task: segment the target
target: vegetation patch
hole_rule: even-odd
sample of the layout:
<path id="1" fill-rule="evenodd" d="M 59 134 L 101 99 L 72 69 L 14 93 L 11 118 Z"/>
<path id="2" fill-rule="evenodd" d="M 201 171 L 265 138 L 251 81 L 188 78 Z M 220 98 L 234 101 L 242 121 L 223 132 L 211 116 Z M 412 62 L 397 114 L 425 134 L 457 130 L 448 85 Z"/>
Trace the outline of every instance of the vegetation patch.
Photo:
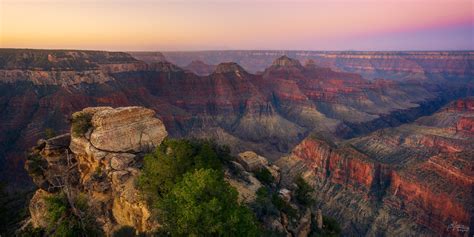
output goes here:
<path id="1" fill-rule="evenodd" d="M 254 214 L 245 206 L 238 203 L 237 199 L 238 195 L 237 191 L 224 180 L 223 164 L 229 162 L 232 158 L 228 147 L 220 146 L 211 141 L 203 140 L 187 140 L 165 139 L 159 147 L 151 154 L 145 156 L 141 175 L 138 180 L 139 186 L 150 205 L 154 210 L 155 215 L 162 227 L 160 231 L 172 236 L 258 236 L 259 230 Z"/>
<path id="2" fill-rule="evenodd" d="M 54 129 L 50 128 L 46 128 L 44 132 L 45 133 L 45 137 L 46 139 L 50 139 L 56 136 L 56 131 L 55 133 Z"/>
<path id="3" fill-rule="evenodd" d="M 37 175 L 41 175 L 43 174 L 43 170 L 47 168 L 47 161 L 40 156 L 39 154 L 31 153 L 29 154 L 28 155 L 27 160 L 25 163 L 25 167 L 30 175 L 37 176 Z"/>
<path id="4" fill-rule="evenodd" d="M 82 113 L 78 115 L 73 117 L 71 126 L 72 128 L 72 132 L 74 136 L 78 137 L 83 135 L 88 131 L 91 126 L 92 128 L 91 118 L 92 120 L 92 115 L 88 113 Z"/>
<path id="5" fill-rule="evenodd" d="M 268 185 L 274 182 L 275 180 L 273 176 L 269 170 L 266 168 L 264 167 L 255 172 L 255 174 L 256 178 L 261 182 L 267 185 Z"/>
<path id="6" fill-rule="evenodd" d="M 241 205 L 237 202 L 238 192 L 224 181 L 221 172 L 211 169 L 199 169 L 192 172 L 188 172 L 184 175 L 182 180 L 175 185 L 170 192 L 165 195 L 163 199 L 158 202 L 159 215 L 164 225 L 163 227 L 173 236 L 222 236 L 226 235 L 231 236 L 258 236 L 258 230 L 253 213 L 247 208 Z"/>
<path id="7" fill-rule="evenodd" d="M 297 216 L 298 210 L 294 208 L 282 198 L 277 194 L 275 192 L 272 196 L 272 202 L 275 207 L 282 212 L 286 213 L 290 219 L 296 218 Z"/>
<path id="8" fill-rule="evenodd" d="M 45 199 L 47 208 L 47 218 L 48 226 L 46 230 L 47 237 L 48 236 L 103 236 L 103 233 L 97 227 L 97 223 L 95 223 L 95 219 L 90 213 L 86 198 L 82 196 L 75 197 L 72 201 L 66 197 L 65 193 L 59 193 Z"/>
<path id="9" fill-rule="evenodd" d="M 299 204 L 303 205 L 304 206 L 308 206 L 312 205 L 315 201 L 312 196 L 313 190 L 313 188 L 300 176 L 298 176 L 294 181 L 297 186 L 296 190 L 295 191 L 295 197 Z"/>

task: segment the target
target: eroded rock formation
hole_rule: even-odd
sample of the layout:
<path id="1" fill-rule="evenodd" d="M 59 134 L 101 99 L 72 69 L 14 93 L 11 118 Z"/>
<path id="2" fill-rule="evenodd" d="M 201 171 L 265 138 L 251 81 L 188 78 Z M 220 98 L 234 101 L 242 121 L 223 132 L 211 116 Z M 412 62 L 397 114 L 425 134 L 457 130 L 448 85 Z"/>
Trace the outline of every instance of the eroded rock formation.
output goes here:
<path id="1" fill-rule="evenodd" d="M 452 103 L 431 116 L 423 117 L 412 123 L 395 128 L 385 129 L 361 137 L 346 141 L 333 140 L 316 135 L 308 137 L 294 149 L 290 156 L 280 159 L 277 164 L 281 167 L 283 180 L 288 186 L 295 175 L 301 174 L 315 186 L 317 198 L 323 211 L 340 219 L 345 233 L 349 235 L 414 235 L 463 236 L 467 235 L 472 224 L 474 170 L 474 134 L 468 129 L 459 129 L 459 122 L 474 117 L 474 110 L 468 105 L 472 104 L 473 98 L 467 98 Z"/>
<path id="2" fill-rule="evenodd" d="M 155 111 L 139 107 L 124 107 L 115 109 L 110 107 L 87 108 L 74 114 L 73 117 L 85 117 L 90 118 L 90 127 L 86 127 L 84 134 L 77 134 L 73 127 L 72 136 L 67 134 L 47 140 L 42 140 L 34 150 L 32 156 L 41 155 L 27 161 L 26 168 L 39 188 L 30 203 L 30 209 L 33 227 L 46 227 L 44 197 L 56 192 L 67 186 L 77 194 L 86 195 L 98 223 L 107 234 L 123 226 L 130 226 L 141 232 L 153 231 L 158 225 L 151 216 L 151 212 L 137 190 L 136 181 L 144 154 L 155 148 L 167 136 L 167 132 L 162 122 L 155 117 Z M 42 159 L 46 160 L 47 164 L 41 163 Z M 38 164 L 42 168 L 37 168 Z"/>

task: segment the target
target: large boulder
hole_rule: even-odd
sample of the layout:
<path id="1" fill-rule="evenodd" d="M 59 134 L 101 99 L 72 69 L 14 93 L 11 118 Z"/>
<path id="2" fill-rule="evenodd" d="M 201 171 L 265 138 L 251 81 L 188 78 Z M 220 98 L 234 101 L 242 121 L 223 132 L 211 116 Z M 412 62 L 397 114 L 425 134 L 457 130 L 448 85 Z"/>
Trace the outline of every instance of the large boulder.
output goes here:
<path id="1" fill-rule="evenodd" d="M 90 136 L 90 141 L 93 146 L 100 150 L 115 152 L 135 152 L 148 151 L 160 144 L 167 135 L 166 130 L 161 120 L 157 119 L 153 110 L 140 107 L 123 107 L 121 108 L 100 110 L 94 114 L 91 121 L 93 130 Z"/>
<path id="2" fill-rule="evenodd" d="M 247 151 L 239 154 L 238 153 L 237 161 L 244 167 L 246 171 L 253 172 L 257 171 L 262 168 L 268 166 L 268 162 L 266 158 L 259 155 L 252 151 Z"/>
<path id="3" fill-rule="evenodd" d="M 270 164 L 266 158 L 255 153 L 256 152 L 251 151 L 247 151 L 240 153 L 237 157 L 237 161 L 243 166 L 246 171 L 250 172 L 254 172 L 259 171 L 259 170 L 264 168 L 268 170 L 274 178 L 277 183 L 278 183 L 280 179 L 280 174 L 279 169 L 280 168 L 275 165 Z"/>

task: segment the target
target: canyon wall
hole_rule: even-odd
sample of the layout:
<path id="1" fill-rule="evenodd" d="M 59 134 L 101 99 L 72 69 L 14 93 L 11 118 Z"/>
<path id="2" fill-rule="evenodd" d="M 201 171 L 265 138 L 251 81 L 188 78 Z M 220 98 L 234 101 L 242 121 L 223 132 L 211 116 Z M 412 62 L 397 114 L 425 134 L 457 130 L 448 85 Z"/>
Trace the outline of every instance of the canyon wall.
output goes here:
<path id="1" fill-rule="evenodd" d="M 472 188 L 474 184 L 474 135 L 473 131 L 458 128 L 460 122 L 474 118 L 473 97 L 451 103 L 433 115 L 421 118 L 412 123 L 395 128 L 383 129 L 364 136 L 345 141 L 335 141 L 317 134 L 310 136 L 293 149 L 292 153 L 277 162 L 282 171 L 282 176 L 289 184 L 295 175 L 301 174 L 316 187 L 316 195 L 323 212 L 340 218 L 347 235 L 363 235 L 376 236 L 380 234 L 395 236 L 400 235 L 447 236 L 468 236 L 472 229 L 473 197 Z"/>

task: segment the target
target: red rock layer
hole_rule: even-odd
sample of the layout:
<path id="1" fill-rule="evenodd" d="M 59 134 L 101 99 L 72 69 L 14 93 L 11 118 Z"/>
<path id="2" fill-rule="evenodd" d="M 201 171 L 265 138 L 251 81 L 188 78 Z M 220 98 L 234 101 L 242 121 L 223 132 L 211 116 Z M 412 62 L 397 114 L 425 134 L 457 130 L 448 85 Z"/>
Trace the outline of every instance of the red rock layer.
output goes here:
<path id="1" fill-rule="evenodd" d="M 350 187 L 368 193 L 373 185 L 374 180 L 377 180 L 381 177 L 376 177 L 377 173 L 375 170 L 377 169 L 376 164 L 369 162 L 368 157 L 365 155 L 353 149 L 347 147 L 341 148 L 332 147 L 325 142 L 317 139 L 306 139 L 301 143 L 292 151 L 292 155 L 305 162 L 318 178 L 322 180 L 328 180 L 334 183 Z"/>
<path id="2" fill-rule="evenodd" d="M 404 125 L 398 128 L 378 132 L 337 145 L 325 140 L 314 137 L 309 137 L 299 144 L 291 153 L 290 160 L 303 162 L 307 170 L 316 177 L 315 182 L 325 183 L 329 182 L 333 185 L 341 185 L 363 195 L 371 200 L 380 200 L 380 205 L 405 212 L 410 219 L 442 236 L 463 236 L 464 232 L 458 230 L 469 228 L 473 217 L 472 211 L 474 179 L 474 138 L 469 123 L 474 117 L 468 107 L 473 98 L 466 98 L 452 103 L 432 116 L 420 119 L 416 125 Z M 434 118 L 442 118 L 453 122 L 447 123 L 439 121 L 438 127 L 428 126 Z M 452 130 L 452 126 L 457 126 L 457 131 Z M 447 228 L 453 226 L 458 228 Z"/>

